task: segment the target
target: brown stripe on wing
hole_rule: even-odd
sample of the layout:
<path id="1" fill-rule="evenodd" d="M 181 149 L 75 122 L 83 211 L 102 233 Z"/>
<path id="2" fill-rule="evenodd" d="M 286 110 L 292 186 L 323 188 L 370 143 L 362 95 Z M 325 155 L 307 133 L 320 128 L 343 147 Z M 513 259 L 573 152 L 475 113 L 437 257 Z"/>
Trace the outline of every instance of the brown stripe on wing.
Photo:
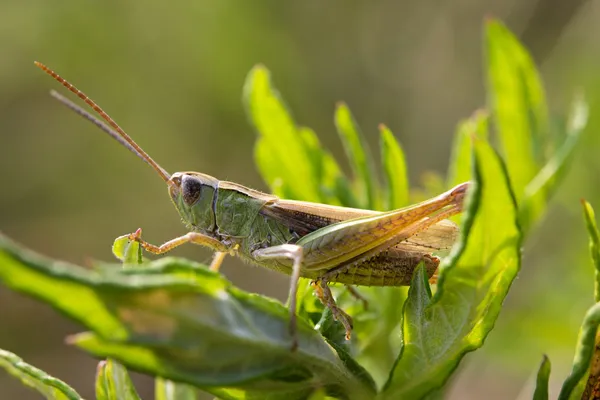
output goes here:
<path id="1" fill-rule="evenodd" d="M 260 211 L 262 215 L 275 219 L 287 226 L 293 232 L 301 237 L 331 224 L 350 219 L 381 214 L 377 211 L 351 208 L 327 205 L 298 201 L 278 199 L 269 203 Z M 399 251 L 431 253 L 450 249 L 458 237 L 459 230 L 456 224 L 449 220 L 443 220 L 432 225 L 423 231 L 418 233 L 396 246 Z"/>

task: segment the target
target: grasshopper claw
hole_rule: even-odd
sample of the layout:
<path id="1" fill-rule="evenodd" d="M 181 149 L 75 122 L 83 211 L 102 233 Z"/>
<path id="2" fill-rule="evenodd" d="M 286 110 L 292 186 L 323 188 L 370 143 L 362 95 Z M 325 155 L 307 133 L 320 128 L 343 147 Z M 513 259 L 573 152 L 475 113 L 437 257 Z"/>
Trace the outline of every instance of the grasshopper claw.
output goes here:
<path id="1" fill-rule="evenodd" d="M 320 279 L 317 281 L 313 281 L 312 285 L 315 289 L 315 293 L 324 306 L 330 309 L 335 320 L 339 322 L 344 326 L 346 333 L 346 340 L 350 340 L 353 327 L 353 322 L 352 317 L 337 306 L 334 299 L 331 291 L 325 279 Z"/>

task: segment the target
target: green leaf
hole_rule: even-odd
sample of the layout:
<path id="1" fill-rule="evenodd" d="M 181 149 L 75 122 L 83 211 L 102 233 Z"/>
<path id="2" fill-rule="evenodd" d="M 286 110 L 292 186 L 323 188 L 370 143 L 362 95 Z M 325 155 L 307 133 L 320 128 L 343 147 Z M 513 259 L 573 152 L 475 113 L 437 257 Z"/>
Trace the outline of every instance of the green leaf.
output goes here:
<path id="1" fill-rule="evenodd" d="M 584 318 L 580 331 L 571 373 L 564 382 L 558 398 L 560 400 L 569 400 L 574 391 L 585 377 L 588 372 L 596 346 L 596 340 L 597 328 L 600 323 L 600 303 L 597 303 L 589 309 Z"/>
<path id="2" fill-rule="evenodd" d="M 594 210 L 590 204 L 586 201 L 582 199 L 583 210 L 589 237 L 589 244 L 591 256 L 595 270 L 595 301 L 600 303 L 600 233 L 597 227 Z"/>
<path id="3" fill-rule="evenodd" d="M 409 204 L 409 191 L 408 178 L 405 158 L 403 150 L 391 131 L 383 123 L 379 127 L 380 131 L 380 135 L 381 151 L 383 167 L 387 184 L 388 194 L 388 198 L 387 207 L 389 210 L 398 209 Z"/>
<path id="4" fill-rule="evenodd" d="M 517 224 L 517 210 L 502 161 L 484 139 L 474 139 L 474 177 L 468 195 L 463 216 L 461 238 L 449 257 L 443 261 L 436 294 L 431 299 L 427 282 L 417 274 L 413 281 L 404 310 L 404 346 L 383 392 L 383 399 L 418 399 L 443 385 L 465 354 L 480 347 L 493 326 L 509 288 L 520 267 L 521 234 Z"/>
<path id="5" fill-rule="evenodd" d="M 124 235 L 115 239 L 112 247 L 112 251 L 114 255 L 126 265 L 131 264 L 140 264 L 143 262 L 142 249 L 138 241 L 130 241 L 128 238 L 129 235 Z"/>
<path id="6" fill-rule="evenodd" d="M 109 359 L 99 363 L 97 371 L 96 382 L 96 400 L 139 400 L 140 398 L 125 368 L 120 364 L 113 360 Z"/>
<path id="7" fill-rule="evenodd" d="M 535 391 L 533 396 L 533 400 L 548 400 L 549 396 L 549 378 L 551 370 L 551 364 L 549 359 L 545 354 L 543 359 L 538 371 L 536 382 L 536 386 Z"/>
<path id="8" fill-rule="evenodd" d="M 341 205 L 353 207 L 358 206 L 358 202 L 350 188 L 350 183 L 331 154 L 323 149 L 314 131 L 308 128 L 302 127 L 299 132 L 310 158 L 310 163 L 313 169 L 321 198 L 322 202 L 333 205 Z M 299 198 L 301 201 L 306 199 Z"/>
<path id="9" fill-rule="evenodd" d="M 335 320 L 331 311 L 329 308 L 326 308 L 322 314 L 321 318 L 315 327 L 329 342 L 330 344 L 332 343 L 336 344 L 339 348 L 343 348 L 348 346 L 349 344 L 345 337 L 346 335 L 345 329 L 342 324 L 341 324 Z"/>
<path id="10" fill-rule="evenodd" d="M 216 387 L 235 386 L 237 390 L 280 392 L 285 393 L 312 390 L 321 387 L 349 398 L 365 398 L 374 394 L 374 388 L 365 384 L 365 380 L 355 375 L 332 347 L 302 317 L 298 321 L 299 347 L 296 353 L 290 352 L 291 339 L 288 333 L 288 310 L 282 304 L 260 296 L 246 293 L 234 287 L 221 276 L 197 264 L 182 259 L 164 258 L 138 267 L 134 266 L 124 269 L 89 271 L 64 263 L 54 262 L 19 248 L 0 235 L 0 281 L 14 290 L 37 297 L 92 330 L 94 334 L 75 337 L 76 343 L 100 358 L 110 357 L 128 367 L 172 380 L 192 384 L 207 390 Z"/>
<path id="11" fill-rule="evenodd" d="M 548 136 L 548 114 L 542 82 L 530 55 L 513 33 L 497 20 L 489 19 L 486 25 L 486 46 L 489 99 L 500 141 L 508 165 L 509 175 L 517 193 L 517 199 L 521 200 L 525 187 L 537 172 L 538 167 L 545 159 L 546 153 L 544 136 Z"/>
<path id="12" fill-rule="evenodd" d="M 447 182 L 447 187 L 450 188 L 469 180 L 471 176 L 472 167 L 471 163 L 472 159 L 472 142 L 474 138 L 488 139 L 488 127 L 489 117 L 486 112 L 480 110 L 467 120 L 461 121 L 455 134 Z"/>
<path id="13" fill-rule="evenodd" d="M 155 400 L 197 400 L 197 390 L 192 386 L 184 384 L 178 383 L 168 380 L 160 378 L 156 378 L 155 385 Z"/>
<path id="14" fill-rule="evenodd" d="M 356 192 L 366 194 L 366 198 L 362 196 L 362 208 L 378 209 L 378 202 L 376 190 L 378 182 L 373 169 L 373 162 L 365 141 L 348 107 L 345 103 L 339 103 L 335 113 L 335 124 L 350 163 L 351 168 L 355 178 Z"/>
<path id="15" fill-rule="evenodd" d="M 503 155 L 507 163 L 508 173 L 520 208 L 526 203 L 536 202 L 523 208 L 536 215 L 544 208 L 544 198 L 527 198 L 526 187 L 536 175 L 552 150 L 548 139 L 549 133 L 548 112 L 542 83 L 531 57 L 515 36 L 499 21 L 491 19 L 486 23 L 486 45 L 489 104 L 497 130 Z M 523 222 L 525 231 L 533 220 L 531 216 L 526 216 Z"/>
<path id="16" fill-rule="evenodd" d="M 191 400 L 196 399 L 197 395 L 196 391 L 192 386 L 175 382 L 160 378 L 155 378 L 155 400 Z M 137 241 L 130 241 L 127 234 L 115 239 L 113 246 L 113 254 L 123 262 L 126 268 L 128 264 L 138 265 L 143 263 L 142 248 Z M 120 372 L 125 375 L 127 382 L 130 382 L 124 367 L 118 364 Z M 110 363 L 117 364 L 113 361 L 109 360 Z"/>
<path id="17" fill-rule="evenodd" d="M 407 296 L 407 287 L 379 287 L 365 288 L 361 287 L 359 292 L 369 300 L 369 309 L 364 311 L 360 305 L 361 312 L 352 315 L 356 323 L 360 327 L 354 334 L 357 339 L 357 351 L 356 358 L 371 374 L 380 388 L 384 385 L 394 364 L 402 340 L 400 326 L 403 316 L 402 306 Z M 343 308 L 352 311 L 347 305 L 343 303 Z"/>
<path id="18" fill-rule="evenodd" d="M 588 106 L 582 97 L 577 97 L 573 103 L 571 114 L 567 123 L 565 139 L 558 149 L 554 152 L 532 181 L 527 186 L 525 190 L 526 197 L 531 200 L 524 204 L 523 215 L 522 219 L 533 221 L 537 220 L 544 210 L 548 200 L 558 185 L 573 157 L 574 152 L 586 125 L 588 117 Z"/>
<path id="19" fill-rule="evenodd" d="M 590 252 L 595 270 L 595 298 L 596 304 L 586 314 L 580 333 L 571 375 L 565 380 L 560 394 L 559 399 L 564 399 L 581 398 L 582 393 L 592 391 L 597 384 L 599 378 L 597 373 L 590 373 L 586 383 L 586 377 L 590 369 L 590 364 L 594 364 L 593 371 L 597 371 L 600 364 L 600 352 L 597 342 L 597 328 L 600 320 L 600 233 L 597 227 L 594 210 L 590 204 L 586 201 L 582 200 L 583 210 L 589 237 L 589 242 Z M 590 398 L 590 396 L 586 395 L 582 398 Z"/>
<path id="20" fill-rule="evenodd" d="M 50 376 L 45 372 L 26 363 L 20 358 L 13 353 L 0 349 L 0 367 L 4 368 L 8 373 L 21 380 L 22 383 L 36 390 L 47 399 L 52 400 L 60 400 L 67 399 L 72 400 L 81 399 L 78 393 L 64 382 L 60 380 Z"/>
<path id="21" fill-rule="evenodd" d="M 269 71 L 261 64 L 252 69 L 247 77 L 244 89 L 244 101 L 248 115 L 259 137 L 255 146 L 255 161 L 262 175 L 275 195 L 291 199 L 301 199 L 317 202 L 321 201 L 319 187 L 317 165 L 311 162 L 311 156 L 297 127 L 279 94 L 271 84 Z M 302 181 L 302 185 L 294 184 Z"/>

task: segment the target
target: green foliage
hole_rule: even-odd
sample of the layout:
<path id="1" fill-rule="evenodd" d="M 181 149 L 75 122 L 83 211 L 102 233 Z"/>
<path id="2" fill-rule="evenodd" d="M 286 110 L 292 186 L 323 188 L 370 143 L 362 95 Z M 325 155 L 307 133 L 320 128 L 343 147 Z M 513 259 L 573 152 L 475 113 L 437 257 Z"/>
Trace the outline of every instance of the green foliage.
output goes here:
<path id="1" fill-rule="evenodd" d="M 543 85 L 530 55 L 511 32 L 498 21 L 489 20 L 486 25 L 486 42 L 489 108 L 498 134 L 499 144 L 506 162 L 509 176 L 520 210 L 520 223 L 525 233 L 541 217 L 551 194 L 555 188 L 587 122 L 587 104 L 579 98 L 574 103 L 568 126 L 558 132 L 551 132 Z"/>
<path id="2" fill-rule="evenodd" d="M 96 383 L 96 398 L 99 400 L 138 400 L 140 399 L 126 370 L 122 365 L 110 359 L 99 363 L 97 372 Z"/>
<path id="3" fill-rule="evenodd" d="M 0 366 L 12 375 L 21 380 L 22 383 L 36 390 L 47 399 L 52 400 L 76 400 L 81 399 L 77 392 L 65 383 L 26 363 L 20 358 L 14 354 L 4 350 L 0 350 Z"/>
<path id="4" fill-rule="evenodd" d="M 255 159 L 259 170 L 274 194 L 284 198 L 320 202 L 328 204 L 359 206 L 359 202 L 350 191 L 349 182 L 331 155 L 322 148 L 316 135 L 312 130 L 296 126 L 276 89 L 272 87 L 268 70 L 263 66 L 255 66 L 248 76 L 244 90 L 244 100 L 250 120 L 255 127 L 258 137 L 255 147 Z"/>
<path id="5" fill-rule="evenodd" d="M 600 303 L 600 233 L 598 230 L 595 218 L 595 214 L 591 205 L 586 201 L 582 201 L 583 210 L 589 237 L 590 254 L 594 265 L 595 281 L 595 301 Z"/>
<path id="6" fill-rule="evenodd" d="M 124 266 L 131 265 L 142 264 L 143 260 L 142 253 L 142 249 L 138 242 L 128 240 L 128 235 L 124 235 L 115 239 L 113 244 L 112 251 L 115 256 L 116 257 L 123 262 Z"/>
<path id="7" fill-rule="evenodd" d="M 196 389 L 192 386 L 186 384 L 178 383 L 157 376 L 155 387 L 155 396 L 156 400 L 194 400 L 197 396 Z M 123 262 L 123 267 L 139 265 L 143 263 L 142 252 L 142 248 L 138 242 L 128 240 L 128 234 L 115 239 L 113 246 L 113 253 L 117 258 Z M 117 377 L 123 376 L 115 382 L 113 386 L 117 383 L 121 382 L 130 383 L 124 367 L 114 361 L 109 359 L 108 361 L 114 365 L 116 370 L 120 371 L 121 375 L 117 375 Z M 115 393 L 117 395 L 122 391 L 116 390 Z M 100 376 L 97 379 L 97 388 L 98 384 Z M 127 385 L 125 389 L 130 388 Z"/>
<path id="8" fill-rule="evenodd" d="M 487 143 L 482 140 L 474 140 L 475 178 L 464 214 L 461 238 L 454 251 L 442 266 L 436 294 L 433 299 L 425 274 L 417 273 L 410 288 L 404 311 L 404 347 L 383 393 L 389 393 L 388 398 L 421 398 L 434 388 L 441 387 L 466 352 L 479 348 L 496 320 L 504 298 L 520 266 L 521 235 L 517 223 L 517 210 L 502 163 Z"/>
<path id="9" fill-rule="evenodd" d="M 348 366 L 317 332 L 302 318 L 299 322 L 300 345 L 296 354 L 290 353 L 287 329 L 288 311 L 283 305 L 263 297 L 242 292 L 234 287 L 220 275 L 189 261 L 171 258 L 165 258 L 139 267 L 119 268 L 89 271 L 64 264 L 59 264 L 22 250 L 3 237 L 0 241 L 0 278 L 8 287 L 34 296 L 46 302 L 93 331 L 71 337 L 71 342 L 99 357 L 111 357 L 129 367 L 166 378 L 189 383 L 207 389 L 231 386 L 260 394 L 266 392 L 304 393 L 314 387 L 324 387 L 347 398 L 360 397 L 373 390 L 365 379 L 357 375 L 353 365 Z"/>
<path id="10" fill-rule="evenodd" d="M 472 117 L 460 123 L 456 132 L 448 177 L 448 187 L 452 187 L 460 183 L 470 179 L 472 167 L 471 162 L 471 145 L 474 138 L 479 138 L 488 139 L 488 122 L 489 118 L 486 112 L 478 111 Z"/>
<path id="11" fill-rule="evenodd" d="M 537 71 L 530 56 L 517 39 L 505 26 L 491 19 L 487 24 L 486 34 L 487 46 L 488 77 L 490 109 L 498 132 L 499 143 L 507 163 L 507 168 L 519 204 L 532 201 L 525 196 L 525 189 L 538 172 L 547 155 L 547 136 L 549 135 L 547 109 L 543 88 Z M 542 206 L 536 203 L 532 208 Z"/>
<path id="12" fill-rule="evenodd" d="M 507 293 L 521 265 L 520 251 L 524 233 L 539 220 L 583 130 L 587 114 L 585 103 L 577 101 L 571 121 L 559 135 L 550 136 L 543 87 L 529 55 L 512 34 L 497 21 L 487 21 L 486 38 L 489 109 L 461 123 L 457 129 L 450 171 L 445 181 L 436 175 L 423 184 L 429 191 L 445 189 L 469 179 L 472 183 L 463 211 L 460 240 L 442 263 L 437 287 L 433 292 L 422 267 L 416 269 L 409 291 L 399 288 L 359 288 L 369 302 L 368 310 L 344 291 L 336 291 L 338 304 L 353 316 L 355 323 L 354 340 L 347 342 L 339 325 L 310 294 L 307 282 L 301 282 L 299 297 L 299 348 L 291 353 L 287 309 L 280 302 L 239 290 L 222 276 L 197 263 L 175 257 L 149 262 L 143 260 L 140 247 L 123 236 L 114 241 L 113 252 L 124 265 L 103 265 L 92 271 L 40 257 L 0 236 L 0 282 L 14 290 L 38 298 L 91 330 L 71 337 L 69 342 L 98 357 L 110 359 L 100 364 L 96 386 L 98 398 L 137 398 L 125 367 L 157 376 L 157 399 L 194 398 L 197 387 L 225 399 L 408 399 L 441 397 L 444 386 L 466 353 L 481 347 L 495 323 Z M 315 131 L 297 125 L 271 81 L 268 69 L 259 65 L 249 73 L 244 90 L 244 103 L 258 136 L 255 149 L 256 166 L 274 193 L 283 197 L 339 205 L 379 209 L 404 207 L 418 196 L 410 192 L 403 150 L 389 129 L 380 125 L 381 164 L 386 186 L 378 181 L 373 157 L 348 107 L 340 103 L 333 118 L 353 175 L 347 176 L 336 160 L 320 144 Z M 590 341 L 600 318 L 594 308 L 587 316 L 574 369 L 568 388 L 579 382 L 589 367 Z M 546 398 L 550 364 L 546 359 L 540 368 L 535 398 Z M 488 141 L 490 120 L 496 129 L 501 156 Z"/>
<path id="13" fill-rule="evenodd" d="M 581 393 L 573 394 L 584 386 L 580 384 L 585 378 L 589 370 L 591 361 L 596 347 L 596 335 L 597 329 L 600 324 L 600 303 L 597 303 L 589 309 L 584 318 L 580 333 L 573 363 L 572 371 L 563 384 L 559 397 L 560 400 L 567 400 L 576 397 L 581 398 Z"/>
<path id="14" fill-rule="evenodd" d="M 580 398 L 586 385 L 585 382 L 589 372 L 593 356 L 599 357 L 599 351 L 597 340 L 597 329 L 600 324 L 600 314 L 599 289 L 598 277 L 600 274 L 600 256 L 599 252 L 600 236 L 595 219 L 594 211 L 591 205 L 586 201 L 582 201 L 584 216 L 589 237 L 591 257 L 595 268 L 595 296 L 596 304 L 589 309 L 585 316 L 581 327 L 571 373 L 565 380 L 558 399 L 564 400 Z M 595 379 L 599 379 L 596 375 Z"/>
<path id="15" fill-rule="evenodd" d="M 362 134 L 347 105 L 342 103 L 337 106 L 335 114 L 335 124 L 350 164 L 353 173 L 356 177 L 354 191 L 356 193 L 365 193 L 367 198 L 361 198 L 360 207 L 370 209 L 378 209 L 378 203 L 376 195 L 376 178 L 373 169 L 372 157 L 368 151 L 365 141 Z"/>
<path id="16" fill-rule="evenodd" d="M 536 380 L 536 386 L 533 397 L 533 400 L 548 400 L 549 396 L 549 378 L 551 370 L 551 365 L 550 361 L 548 357 L 544 355 L 542 362 L 539 368 Z"/>
<path id="17" fill-rule="evenodd" d="M 598 277 L 600 273 L 600 234 L 598 230 L 593 208 L 587 201 L 582 200 L 583 211 L 589 238 L 591 256 L 595 271 L 595 304 L 586 312 L 580 331 L 571 373 L 565 380 L 559 395 L 559 400 L 564 400 L 586 398 L 591 398 L 591 392 L 597 389 L 600 377 L 597 371 L 600 362 L 600 341 L 598 337 L 598 328 L 600 320 L 599 284 Z M 550 361 L 545 356 L 539 371 L 534 399 L 548 399 L 548 383 L 550 371 Z M 593 364 L 595 369 L 594 373 L 590 373 L 590 369 Z"/>
<path id="18" fill-rule="evenodd" d="M 381 140 L 380 144 L 381 148 L 381 154 L 383 165 L 383 171 L 386 177 L 388 196 L 387 209 L 397 209 L 405 206 L 409 204 L 408 193 L 409 195 L 409 186 L 404 151 L 398 142 L 394 137 L 392 131 L 382 123 L 380 126 Z"/>

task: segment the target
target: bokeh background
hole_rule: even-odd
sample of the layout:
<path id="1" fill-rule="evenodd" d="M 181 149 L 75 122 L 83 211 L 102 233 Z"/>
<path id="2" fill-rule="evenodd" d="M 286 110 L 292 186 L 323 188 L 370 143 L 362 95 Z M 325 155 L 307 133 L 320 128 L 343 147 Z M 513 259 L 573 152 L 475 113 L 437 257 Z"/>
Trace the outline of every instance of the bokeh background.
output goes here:
<path id="1" fill-rule="evenodd" d="M 43 61 L 96 99 L 167 171 L 194 170 L 266 190 L 253 165 L 254 133 L 247 121 L 241 99 L 244 77 L 255 63 L 265 63 L 298 122 L 315 129 L 326 146 L 339 157 L 342 152 L 332 121 L 335 102 L 347 101 L 373 148 L 377 148 L 377 123 L 385 122 L 401 141 L 407 154 L 411 183 L 416 187 L 429 172 L 445 173 L 456 123 L 485 104 L 485 75 L 483 71 L 482 25 L 486 14 L 501 18 L 529 48 L 541 71 L 553 113 L 563 117 L 576 90 L 582 88 L 591 104 L 591 120 L 568 176 L 553 201 L 547 216 L 526 243 L 524 266 L 483 349 L 465 358 L 448 394 L 453 399 L 530 398 L 534 374 L 544 352 L 553 361 L 552 382 L 554 394 L 569 371 L 579 325 L 593 298 L 593 276 L 579 201 L 583 196 L 600 210 L 600 143 L 595 105 L 600 94 L 600 2 L 591 0 L 334 1 L 149 1 L 3 0 L 0 6 L 0 230 L 25 245 L 47 255 L 85 265 L 91 259 L 111 260 L 112 239 L 142 226 L 147 240 L 158 243 L 185 232 L 161 182 L 144 164 L 48 96 L 48 90 L 59 86 L 31 64 L 35 60 Z M 92 399 L 96 361 L 63 343 L 66 336 L 82 329 L 45 306 L 0 287 L 0 346 L 73 385 L 84 396 Z M 227 259 L 223 272 L 242 288 L 284 298 L 288 278 Z M 35 399 L 37 395 L 0 370 L 0 399 Z M 209 252 L 189 245 L 176 253 L 202 261 L 211 259 Z M 151 398 L 153 380 L 136 375 L 140 395 Z"/>

